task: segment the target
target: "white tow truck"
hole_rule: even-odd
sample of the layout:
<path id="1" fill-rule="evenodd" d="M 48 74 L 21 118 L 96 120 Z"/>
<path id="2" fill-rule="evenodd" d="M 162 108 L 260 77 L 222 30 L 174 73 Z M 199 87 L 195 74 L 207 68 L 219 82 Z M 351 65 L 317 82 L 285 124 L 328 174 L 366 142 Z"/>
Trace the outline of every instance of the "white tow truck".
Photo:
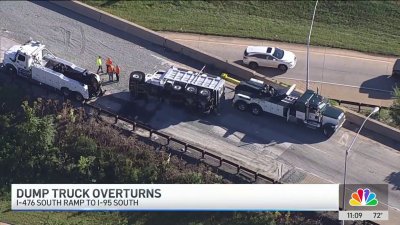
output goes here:
<path id="1" fill-rule="evenodd" d="M 255 115 L 259 115 L 263 112 L 265 112 L 286 118 L 287 121 L 300 123 L 314 129 L 321 128 L 325 136 L 330 137 L 342 126 L 345 120 L 345 116 L 343 110 L 329 105 L 328 100 L 312 90 L 308 90 L 299 97 L 291 95 L 295 88 L 295 84 L 286 91 L 282 90 L 278 90 L 271 86 L 266 84 L 262 81 L 255 79 L 251 79 L 248 81 L 240 81 L 239 85 L 236 85 L 233 103 L 236 108 L 242 111 L 248 110 Z"/>
<path id="2" fill-rule="evenodd" d="M 199 112 L 207 114 L 217 109 L 222 99 L 224 99 L 224 90 L 225 80 L 220 77 L 215 76 L 202 72 L 202 70 L 198 72 L 189 71 L 181 68 L 172 67 L 165 71 L 161 70 L 148 74 L 138 71 L 131 72 L 129 86 L 130 92 L 133 97 L 146 96 L 154 96 L 163 99 L 167 99 L 172 102 L 176 103 L 180 103 Z"/>
<path id="3" fill-rule="evenodd" d="M 21 76 L 30 79 L 39 83 L 47 85 L 61 91 L 65 96 L 72 97 L 77 100 L 81 101 L 97 97 L 103 94 L 101 87 L 101 80 L 99 75 L 92 73 L 85 69 L 79 67 L 72 63 L 60 58 L 56 57 L 47 50 L 44 45 L 39 42 L 31 40 L 22 45 L 16 45 L 7 50 L 4 54 L 3 65 L 8 74 Z"/>

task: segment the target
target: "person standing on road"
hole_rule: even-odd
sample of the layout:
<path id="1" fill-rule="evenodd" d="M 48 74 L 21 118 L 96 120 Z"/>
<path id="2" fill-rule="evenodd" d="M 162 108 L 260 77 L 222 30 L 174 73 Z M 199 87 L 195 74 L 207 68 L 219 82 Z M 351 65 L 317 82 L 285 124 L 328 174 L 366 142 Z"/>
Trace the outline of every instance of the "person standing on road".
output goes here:
<path id="1" fill-rule="evenodd" d="M 109 76 L 109 81 L 113 81 L 114 69 L 112 64 L 107 67 L 107 72 Z"/>
<path id="2" fill-rule="evenodd" d="M 102 60 L 101 56 L 98 56 L 97 61 L 96 59 L 96 63 L 98 67 L 97 73 L 98 75 L 100 70 L 102 74 L 103 73 L 102 64 Z"/>
<path id="3" fill-rule="evenodd" d="M 107 72 L 109 69 L 109 67 L 112 65 L 112 61 L 109 56 L 106 61 Z"/>
<path id="4" fill-rule="evenodd" d="M 118 83 L 119 81 L 119 79 L 120 69 L 118 65 L 116 65 L 115 69 L 115 73 L 117 81 Z"/>

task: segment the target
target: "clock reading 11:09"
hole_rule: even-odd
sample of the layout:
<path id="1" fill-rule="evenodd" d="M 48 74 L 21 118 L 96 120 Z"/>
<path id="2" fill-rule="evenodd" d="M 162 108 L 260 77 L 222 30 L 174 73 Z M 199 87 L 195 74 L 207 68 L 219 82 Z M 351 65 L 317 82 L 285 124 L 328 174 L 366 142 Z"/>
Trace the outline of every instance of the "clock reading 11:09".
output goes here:
<path id="1" fill-rule="evenodd" d="M 339 211 L 339 220 L 388 220 L 388 211 Z"/>

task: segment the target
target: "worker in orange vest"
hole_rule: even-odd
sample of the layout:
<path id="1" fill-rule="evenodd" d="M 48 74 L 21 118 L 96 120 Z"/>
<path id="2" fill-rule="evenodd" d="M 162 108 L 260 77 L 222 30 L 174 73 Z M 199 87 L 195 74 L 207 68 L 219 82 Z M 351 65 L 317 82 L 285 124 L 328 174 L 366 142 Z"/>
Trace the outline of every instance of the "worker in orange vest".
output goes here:
<path id="1" fill-rule="evenodd" d="M 116 65 L 115 69 L 115 73 L 117 81 L 118 83 L 119 81 L 119 79 L 120 69 L 118 65 Z"/>
<path id="2" fill-rule="evenodd" d="M 114 68 L 112 64 L 110 64 L 107 69 L 107 72 L 109 76 L 109 81 L 113 81 L 114 69 Z"/>
<path id="3" fill-rule="evenodd" d="M 106 64 L 107 72 L 109 68 L 112 64 L 112 61 L 109 56 L 106 61 Z"/>

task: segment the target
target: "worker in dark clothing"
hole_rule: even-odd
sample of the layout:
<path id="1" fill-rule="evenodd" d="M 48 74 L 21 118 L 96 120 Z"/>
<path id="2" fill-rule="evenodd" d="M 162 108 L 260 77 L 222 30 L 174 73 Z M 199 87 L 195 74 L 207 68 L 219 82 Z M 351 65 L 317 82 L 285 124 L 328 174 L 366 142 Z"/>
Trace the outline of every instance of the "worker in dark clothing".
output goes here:
<path id="1" fill-rule="evenodd" d="M 103 73 L 102 64 L 102 60 L 101 56 L 97 56 L 99 57 L 97 58 L 96 63 L 98 67 L 97 73 L 98 75 L 101 70 L 101 73 Z"/>
<path id="2" fill-rule="evenodd" d="M 113 65 L 109 65 L 108 68 L 107 72 L 109 76 L 109 81 L 113 81 L 114 69 Z"/>
<path id="3" fill-rule="evenodd" d="M 115 73 L 117 81 L 118 83 L 119 81 L 119 79 L 120 69 L 118 65 L 116 65 L 115 69 Z"/>

